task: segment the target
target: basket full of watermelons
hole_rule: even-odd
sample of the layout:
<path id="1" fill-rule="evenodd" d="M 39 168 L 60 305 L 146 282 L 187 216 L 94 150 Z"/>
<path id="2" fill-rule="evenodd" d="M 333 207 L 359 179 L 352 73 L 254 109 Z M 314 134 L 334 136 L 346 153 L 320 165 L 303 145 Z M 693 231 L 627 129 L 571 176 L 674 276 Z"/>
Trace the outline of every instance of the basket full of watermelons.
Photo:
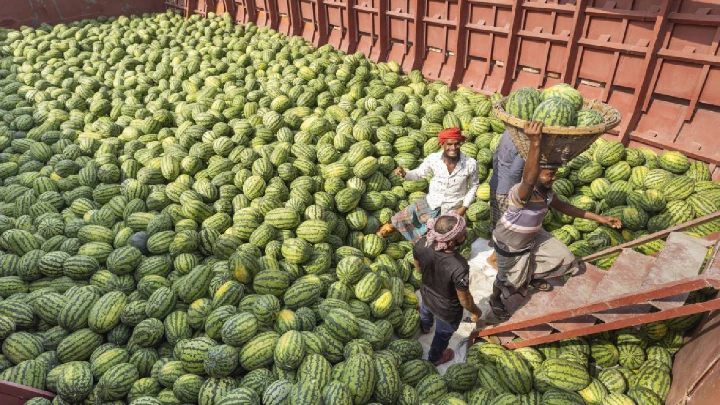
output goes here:
<path id="1" fill-rule="evenodd" d="M 543 137 L 541 145 L 541 159 L 543 163 L 560 166 L 565 164 L 584 151 L 599 137 L 620 123 L 621 115 L 617 109 L 596 100 L 583 98 L 582 94 L 571 86 L 561 83 L 541 91 L 528 87 L 519 89 L 495 103 L 494 110 L 495 115 L 506 124 L 506 128 L 520 154 L 526 158 L 530 146 L 524 132 L 524 126 L 527 121 L 543 121 Z"/>

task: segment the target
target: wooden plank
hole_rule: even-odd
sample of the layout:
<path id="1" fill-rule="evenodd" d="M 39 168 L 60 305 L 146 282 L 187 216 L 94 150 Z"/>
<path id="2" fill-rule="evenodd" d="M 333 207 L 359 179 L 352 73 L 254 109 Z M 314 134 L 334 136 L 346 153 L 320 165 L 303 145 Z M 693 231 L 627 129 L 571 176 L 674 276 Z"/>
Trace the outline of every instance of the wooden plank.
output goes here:
<path id="1" fill-rule="evenodd" d="M 529 319 L 547 311 L 548 306 L 559 293 L 564 289 L 563 285 L 564 283 L 561 278 L 553 278 L 546 281 L 553 287 L 550 291 L 543 291 L 533 290 L 528 296 L 527 300 L 524 305 L 518 307 L 510 321 L 519 321 Z"/>
<path id="2" fill-rule="evenodd" d="M 711 258 L 708 261 L 705 266 L 706 266 L 701 275 L 710 278 L 716 278 L 720 277 L 720 238 L 716 239 Z M 707 236 L 706 239 L 711 240 Z"/>
<path id="3" fill-rule="evenodd" d="M 555 298 L 552 302 L 549 307 L 555 310 L 569 309 L 585 305 L 593 295 L 598 285 L 608 273 L 589 264 L 586 264 L 585 269 L 581 274 L 577 274 L 568 281 L 565 286 Z M 565 331 L 593 325 L 597 320 L 593 315 L 583 315 L 556 322 L 550 323 L 549 326 L 560 331 Z"/>
<path id="4" fill-rule="evenodd" d="M 589 302 L 598 302 L 606 300 L 609 298 L 638 291 L 645 280 L 650 270 L 655 259 L 629 249 L 625 249 L 618 257 L 604 279 L 600 282 L 591 298 Z M 645 313 L 649 311 L 650 306 L 646 304 L 636 305 L 616 308 L 596 314 L 597 318 L 605 322 L 616 321 L 635 314 Z"/>
<path id="5" fill-rule="evenodd" d="M 707 253 L 708 242 L 682 233 L 671 233 L 662 250 L 657 257 L 646 279 L 642 285 L 642 289 L 651 289 L 652 287 L 697 276 L 700 270 Z M 650 302 L 654 307 L 665 310 L 682 306 L 687 298 L 688 293 L 683 293 L 673 296 L 656 300 Z"/>
<path id="6" fill-rule="evenodd" d="M 532 319 L 512 323 L 506 322 L 496 326 L 478 330 L 476 336 L 487 336 L 503 332 L 526 328 L 544 323 L 550 323 L 572 317 L 588 314 L 593 314 L 610 309 L 638 304 L 643 304 L 649 301 L 677 294 L 686 291 L 693 291 L 710 287 L 720 290 L 720 279 L 699 276 L 690 279 L 686 279 L 647 290 L 636 291 L 632 293 L 606 299 L 606 301 L 596 302 L 577 308 L 555 312 L 551 311 Z"/>
<path id="7" fill-rule="evenodd" d="M 607 249 L 582 258 L 586 262 L 591 262 L 595 260 L 621 251 L 625 249 L 636 247 L 650 241 L 663 238 L 673 232 L 679 231 L 720 218 L 720 210 L 713 213 L 672 227 L 652 234 L 641 237 L 629 242 L 616 246 Z"/>
<path id="8" fill-rule="evenodd" d="M 551 334 L 555 330 L 547 324 L 542 324 L 520 330 L 514 331 L 514 334 L 523 339 L 533 339 Z"/>
<path id="9" fill-rule="evenodd" d="M 535 291 L 531 296 L 527 304 L 518 309 L 511 320 L 522 320 L 529 319 L 545 312 L 549 305 L 564 288 L 561 279 L 557 278 L 548 281 L 553 288 L 549 291 Z M 531 339 L 547 335 L 553 332 L 553 328 L 546 324 L 541 324 L 527 328 L 513 331 L 516 335 L 524 339 Z"/>
<path id="10" fill-rule="evenodd" d="M 509 349 L 514 349 L 522 347 L 526 347 L 560 340 L 573 337 L 588 335 L 635 326 L 642 324 L 660 321 L 683 316 L 720 309 L 720 299 L 715 299 L 705 302 L 686 305 L 668 310 L 657 312 L 642 314 L 622 320 L 606 323 L 602 323 L 587 327 L 570 331 L 555 333 L 537 338 L 518 341 L 514 341 L 504 346 Z"/>
<path id="11" fill-rule="evenodd" d="M 720 347 L 717 343 L 720 339 L 720 311 L 715 311 L 708 314 L 701 325 L 696 329 L 691 337 L 675 356 L 673 363 L 673 378 L 666 404 L 671 405 L 685 404 L 688 393 L 694 392 L 697 386 L 707 379 L 706 374 L 712 370 L 713 366 L 720 362 Z"/>

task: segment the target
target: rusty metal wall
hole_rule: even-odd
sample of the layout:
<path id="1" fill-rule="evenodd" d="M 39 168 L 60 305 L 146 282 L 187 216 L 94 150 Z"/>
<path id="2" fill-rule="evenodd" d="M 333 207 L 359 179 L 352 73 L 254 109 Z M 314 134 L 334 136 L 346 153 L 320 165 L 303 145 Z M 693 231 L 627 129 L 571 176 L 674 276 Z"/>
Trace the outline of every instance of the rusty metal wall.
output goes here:
<path id="1" fill-rule="evenodd" d="M 702 323 L 688 340 L 685 345 L 675 356 L 673 367 L 673 380 L 668 398 L 666 402 L 667 405 L 715 405 L 719 402 L 720 394 L 720 344 L 720 311 L 715 311 L 705 316 Z"/>
<path id="2" fill-rule="evenodd" d="M 716 180 L 720 180 L 720 137 L 713 132 L 720 123 L 720 0 L 298 0 L 226 0 L 227 5 L 217 8 L 233 13 L 239 23 L 255 22 L 291 34 L 301 35 L 317 45 L 328 43 L 347 52 L 362 51 L 374 61 L 397 61 L 406 69 L 420 69 L 426 78 L 469 87 L 482 93 L 507 92 L 523 86 L 542 88 L 563 82 L 573 85 L 586 96 L 608 102 L 623 113 L 623 122 L 606 137 L 628 144 L 648 146 L 656 150 L 679 150 L 692 158 L 709 162 Z M 191 0 L 201 4 L 208 0 Z"/>
<path id="3" fill-rule="evenodd" d="M 5 0 L 0 3 L 0 27 L 17 28 L 23 25 L 34 26 L 44 23 L 54 24 L 65 23 L 87 18 L 96 18 L 100 16 L 113 16 L 137 14 L 164 11 L 166 7 L 162 0 Z"/>
<path id="4" fill-rule="evenodd" d="M 691 157 L 710 163 L 716 180 L 720 180 L 720 137 L 713 132 L 720 123 L 720 0 L 26 0 L 9 2 L 0 13 L 0 25 L 17 27 L 21 24 L 55 23 L 89 17 L 159 11 L 167 7 L 183 10 L 185 15 L 230 12 L 238 23 L 254 23 L 271 27 L 288 35 L 301 35 L 316 45 L 330 44 L 346 52 L 362 51 L 374 61 L 398 61 L 405 70 L 420 69 L 428 80 L 442 80 L 454 86 L 462 85 L 486 93 L 510 91 L 524 85 L 542 88 L 561 82 L 572 84 L 586 96 L 608 102 L 623 113 L 623 122 L 606 137 L 632 145 L 644 145 L 659 150 L 679 150 Z"/>

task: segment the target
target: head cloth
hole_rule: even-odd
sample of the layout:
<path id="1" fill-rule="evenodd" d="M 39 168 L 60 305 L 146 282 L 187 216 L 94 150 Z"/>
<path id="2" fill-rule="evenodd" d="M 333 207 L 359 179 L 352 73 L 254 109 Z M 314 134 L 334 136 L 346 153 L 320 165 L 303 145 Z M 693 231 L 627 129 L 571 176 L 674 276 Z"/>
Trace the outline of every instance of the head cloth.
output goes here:
<path id="1" fill-rule="evenodd" d="M 428 220 L 426 224 L 427 232 L 426 238 L 427 242 L 426 246 L 432 246 L 434 243 L 434 250 L 439 251 L 446 250 L 448 247 L 448 243 L 460 237 L 466 233 L 466 222 L 463 217 L 453 212 L 450 212 Z M 456 223 L 452 230 L 442 234 L 435 231 L 435 225 L 439 219 L 444 217 L 451 217 L 456 219 Z"/>
<path id="2" fill-rule="evenodd" d="M 438 144 L 442 145 L 446 141 L 450 139 L 456 139 L 464 143 L 467 139 L 462 133 L 460 129 L 456 127 L 445 129 L 438 133 Z"/>

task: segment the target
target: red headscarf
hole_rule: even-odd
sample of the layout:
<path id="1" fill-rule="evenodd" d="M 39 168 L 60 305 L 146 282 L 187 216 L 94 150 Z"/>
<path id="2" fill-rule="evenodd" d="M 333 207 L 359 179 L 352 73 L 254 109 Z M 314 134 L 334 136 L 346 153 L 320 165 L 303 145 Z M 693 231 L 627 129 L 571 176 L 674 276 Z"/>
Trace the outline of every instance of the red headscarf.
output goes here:
<path id="1" fill-rule="evenodd" d="M 461 142 L 465 142 L 467 138 L 463 136 L 461 130 L 455 126 L 451 128 L 445 129 L 438 133 L 438 144 L 442 145 L 446 141 L 450 139 L 456 139 Z"/>

